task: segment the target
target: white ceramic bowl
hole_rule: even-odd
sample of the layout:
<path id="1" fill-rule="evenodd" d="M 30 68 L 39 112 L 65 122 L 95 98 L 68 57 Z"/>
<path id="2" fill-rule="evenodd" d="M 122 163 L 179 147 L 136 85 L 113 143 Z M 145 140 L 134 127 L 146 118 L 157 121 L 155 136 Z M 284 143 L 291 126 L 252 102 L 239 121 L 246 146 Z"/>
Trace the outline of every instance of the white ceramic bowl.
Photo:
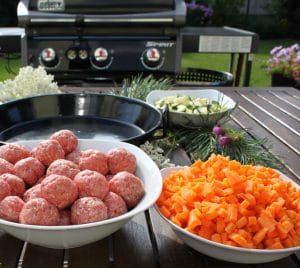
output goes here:
<path id="1" fill-rule="evenodd" d="M 119 229 L 133 217 L 139 213 L 143 212 L 155 203 L 161 192 L 162 188 L 162 180 L 160 171 L 154 162 L 142 150 L 135 146 L 127 143 L 115 141 L 81 140 L 79 140 L 79 150 L 94 149 L 98 149 L 105 152 L 112 148 L 121 147 L 125 148 L 134 154 L 137 160 L 137 168 L 136 175 L 144 181 L 145 192 L 144 196 L 137 206 L 121 216 L 98 222 L 86 224 L 65 226 L 39 226 L 16 223 L 0 219 L 0 228 L 18 239 L 24 240 L 34 244 L 51 248 L 69 248 L 81 246 L 101 239 L 108 236 Z M 23 141 L 18 143 L 25 145 L 28 148 L 33 148 L 39 141 Z"/>
<path id="2" fill-rule="evenodd" d="M 146 98 L 146 102 L 154 106 L 156 102 L 164 97 L 169 96 L 185 95 L 194 98 L 205 98 L 211 101 L 218 101 L 221 105 L 225 105 L 227 108 L 227 110 L 222 112 L 205 114 L 192 114 L 181 112 L 169 111 L 168 123 L 172 126 L 183 127 L 188 128 L 195 127 L 199 127 L 207 125 L 214 125 L 219 122 L 229 114 L 234 108 L 236 104 L 233 100 L 224 94 L 217 90 L 213 89 L 204 89 L 198 90 L 156 90 L 152 91 L 148 94 Z"/>
<path id="3" fill-rule="evenodd" d="M 214 258 L 226 261 L 238 263 L 245 263 L 249 264 L 270 262 L 281 259 L 290 255 L 295 252 L 300 250 L 300 246 L 295 247 L 291 248 L 279 249 L 268 250 L 254 249 L 249 249 L 230 246 L 215 242 L 201 237 L 193 234 L 187 231 L 173 223 L 161 214 L 157 206 L 154 207 L 158 213 L 168 225 L 172 228 L 175 233 L 183 242 L 197 251 Z M 161 170 L 162 177 L 165 178 L 174 170 L 182 169 L 184 167 L 172 167 Z M 287 181 L 291 181 L 298 189 L 300 186 L 283 174 L 281 172 L 281 178 Z"/>

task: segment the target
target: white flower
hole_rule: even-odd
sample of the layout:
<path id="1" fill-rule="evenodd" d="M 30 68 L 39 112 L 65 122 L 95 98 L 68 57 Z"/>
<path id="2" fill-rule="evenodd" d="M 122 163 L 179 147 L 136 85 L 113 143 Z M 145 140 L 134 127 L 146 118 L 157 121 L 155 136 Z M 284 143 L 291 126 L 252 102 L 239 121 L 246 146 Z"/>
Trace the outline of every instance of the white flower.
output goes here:
<path id="1" fill-rule="evenodd" d="M 40 95 L 45 94 L 60 93 L 57 83 L 53 81 L 53 75 L 47 74 L 43 67 L 39 66 L 38 68 L 33 68 L 30 66 L 20 68 L 19 74 L 12 80 L 10 79 L 3 81 L 5 82 L 0 82 L 0 101 L 5 102 L 13 100 L 30 96 Z"/>

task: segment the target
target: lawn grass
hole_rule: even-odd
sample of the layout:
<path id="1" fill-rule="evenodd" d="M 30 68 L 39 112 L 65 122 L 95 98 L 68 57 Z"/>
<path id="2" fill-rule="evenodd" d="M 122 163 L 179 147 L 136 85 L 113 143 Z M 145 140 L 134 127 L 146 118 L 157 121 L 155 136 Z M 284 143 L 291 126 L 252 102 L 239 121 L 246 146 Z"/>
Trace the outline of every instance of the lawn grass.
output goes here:
<path id="1" fill-rule="evenodd" d="M 287 39 L 279 40 L 260 40 L 258 52 L 254 54 L 251 77 L 250 86 L 257 87 L 266 87 L 271 85 L 271 77 L 262 67 L 263 63 L 265 63 L 269 57 L 269 53 L 272 48 L 280 45 L 284 46 L 288 46 L 300 41 L 299 40 Z M 204 53 L 206 54 L 198 53 L 184 53 L 182 59 L 182 67 L 184 68 L 188 67 L 209 69 L 221 71 L 229 71 L 230 54 L 220 54 Z M 14 78 L 14 74 L 7 71 L 8 66 L 14 73 L 18 73 L 18 71 L 21 65 L 21 61 L 20 58 L 14 59 L 9 60 L 9 65 L 7 59 L 0 58 L 0 82 L 10 78 Z M 240 85 L 244 84 L 243 83 L 243 75 L 240 81 Z M 237 63 L 237 56 L 235 61 Z M 233 74 L 235 75 L 235 71 Z"/>

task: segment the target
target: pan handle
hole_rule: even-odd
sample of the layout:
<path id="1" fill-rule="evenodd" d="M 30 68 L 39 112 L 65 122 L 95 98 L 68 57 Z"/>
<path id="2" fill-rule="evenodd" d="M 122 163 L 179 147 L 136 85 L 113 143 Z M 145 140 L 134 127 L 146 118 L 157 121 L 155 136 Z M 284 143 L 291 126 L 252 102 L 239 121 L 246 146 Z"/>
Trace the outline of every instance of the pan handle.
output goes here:
<path id="1" fill-rule="evenodd" d="M 167 134 L 167 130 L 169 122 L 169 109 L 170 108 L 166 107 L 162 110 L 162 123 L 161 121 L 162 134 L 160 135 L 153 136 L 154 141 L 155 140 L 165 138 Z"/>

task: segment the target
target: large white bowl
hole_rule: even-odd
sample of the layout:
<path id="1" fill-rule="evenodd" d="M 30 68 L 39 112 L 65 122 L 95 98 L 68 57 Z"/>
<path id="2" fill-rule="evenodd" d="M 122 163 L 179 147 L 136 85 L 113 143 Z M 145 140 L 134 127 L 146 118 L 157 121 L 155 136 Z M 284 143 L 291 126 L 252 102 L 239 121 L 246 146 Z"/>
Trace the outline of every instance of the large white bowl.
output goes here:
<path id="1" fill-rule="evenodd" d="M 145 194 L 139 204 L 128 212 L 118 217 L 98 222 L 86 224 L 65 226 L 39 226 L 16 223 L 0 219 L 0 228 L 15 237 L 29 242 L 34 244 L 51 248 L 71 248 L 81 246 L 101 239 L 108 236 L 119 229 L 134 216 L 144 211 L 154 204 L 161 192 L 162 188 L 162 179 L 160 171 L 154 162 L 142 150 L 135 146 L 127 143 L 115 141 L 81 140 L 79 140 L 79 150 L 94 149 L 98 149 L 105 152 L 112 148 L 121 147 L 125 148 L 134 154 L 137 160 L 137 168 L 136 175 L 144 181 Z M 18 143 L 25 145 L 28 148 L 33 148 L 39 141 L 23 141 Z"/>
<path id="2" fill-rule="evenodd" d="M 168 225 L 172 228 L 175 233 L 183 242 L 197 251 L 214 258 L 221 260 L 238 263 L 244 263 L 248 264 L 261 263 L 269 262 L 281 259 L 290 255 L 295 252 L 300 250 L 300 246 L 295 247 L 291 248 L 267 250 L 268 249 L 249 249 L 230 246 L 215 242 L 201 237 L 193 234 L 185 230 L 172 222 L 162 215 L 159 210 L 157 206 L 154 207 L 158 213 Z M 184 167 L 171 167 L 160 170 L 164 180 L 170 173 L 176 170 L 182 169 Z M 281 178 L 287 181 L 291 181 L 298 189 L 300 186 L 283 174 L 281 172 Z"/>
<path id="3" fill-rule="evenodd" d="M 205 114 L 194 114 L 181 112 L 171 111 L 170 109 L 168 120 L 169 125 L 179 127 L 192 128 L 199 127 L 207 125 L 215 125 L 228 115 L 234 108 L 236 104 L 232 99 L 219 91 L 214 89 L 204 89 L 198 90 L 156 90 L 152 91 L 148 94 L 146 98 L 146 102 L 154 106 L 157 101 L 165 97 L 169 96 L 173 96 L 182 95 L 189 96 L 193 98 L 205 98 L 210 101 L 218 101 L 221 105 L 225 105 L 227 108 L 227 110 L 222 112 Z"/>

